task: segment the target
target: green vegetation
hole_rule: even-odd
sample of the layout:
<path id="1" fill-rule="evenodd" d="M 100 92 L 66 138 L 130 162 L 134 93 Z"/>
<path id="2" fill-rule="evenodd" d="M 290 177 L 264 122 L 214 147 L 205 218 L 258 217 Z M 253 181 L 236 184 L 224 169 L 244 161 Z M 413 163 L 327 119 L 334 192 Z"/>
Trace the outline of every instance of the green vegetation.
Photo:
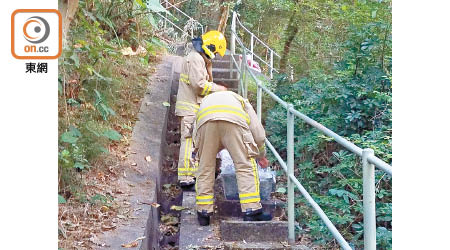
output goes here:
<path id="1" fill-rule="evenodd" d="M 157 51 L 161 51 L 161 44 L 154 34 L 156 24 L 151 15 L 152 11 L 161 11 L 156 4 L 151 1 L 146 5 L 141 1 L 133 1 L 121 0 L 115 1 L 85 0 L 74 6 L 77 9 L 66 38 L 63 54 L 59 62 L 59 136 L 59 193 L 67 198 L 73 193 L 81 198 L 80 190 L 83 172 L 91 168 L 113 165 L 119 161 L 115 155 L 120 147 L 127 146 L 140 104 L 140 100 L 145 90 L 152 63 L 157 60 Z M 130 56 L 128 52 L 143 52 Z M 64 201 L 62 196 L 58 196 L 60 201 Z"/>
<path id="2" fill-rule="evenodd" d="M 374 149 L 376 155 L 388 163 L 392 162 L 392 58 L 391 1 L 287 1 L 270 1 L 249 1 L 236 4 L 234 8 L 241 14 L 240 19 L 253 32 L 272 47 L 278 50 L 282 58 L 275 64 L 283 70 L 287 70 L 287 63 L 293 66 L 296 80 L 292 83 L 285 74 L 276 75 L 275 80 L 267 86 L 284 100 L 293 104 L 295 108 L 361 147 Z M 295 142 L 296 176 L 337 227 L 341 234 L 358 249 L 363 247 L 362 182 L 362 168 L 360 158 L 349 152 L 321 133 L 297 119 L 295 127 Z M 377 170 L 376 177 L 377 249 L 392 249 L 392 191 L 391 177 Z M 305 199 L 299 193 L 296 200 L 296 220 L 300 223 L 298 232 L 308 232 L 316 243 L 328 248 L 338 247 L 336 242 L 320 219 L 309 206 Z M 286 110 L 267 97 L 263 98 L 263 119 L 269 139 L 285 159 L 286 153 Z M 284 172 L 279 170 L 280 180 L 278 193 L 285 193 Z M 255 87 L 249 76 L 249 98 L 255 102 Z M 262 56 L 267 52 L 264 48 L 256 46 L 255 51 Z M 245 41 L 249 41 L 246 32 L 240 31 Z M 272 161 L 277 162 L 273 156 Z"/>

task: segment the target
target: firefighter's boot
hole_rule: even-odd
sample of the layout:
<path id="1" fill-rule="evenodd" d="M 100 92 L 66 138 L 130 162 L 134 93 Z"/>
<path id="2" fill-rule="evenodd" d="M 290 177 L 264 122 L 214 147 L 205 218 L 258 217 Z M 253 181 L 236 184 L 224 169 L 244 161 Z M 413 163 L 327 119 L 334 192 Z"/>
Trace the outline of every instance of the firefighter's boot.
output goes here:
<path id="1" fill-rule="evenodd" d="M 199 224 L 202 226 L 206 226 L 210 225 L 210 218 L 212 214 L 213 213 L 207 213 L 207 211 L 206 210 L 202 210 L 202 212 L 197 211 L 197 215 Z"/>
<path id="2" fill-rule="evenodd" d="M 263 213 L 262 208 L 261 209 L 250 211 L 245 212 L 244 215 L 243 220 L 246 221 L 269 221 L 273 218 L 272 217 L 271 215 L 267 213 Z"/>

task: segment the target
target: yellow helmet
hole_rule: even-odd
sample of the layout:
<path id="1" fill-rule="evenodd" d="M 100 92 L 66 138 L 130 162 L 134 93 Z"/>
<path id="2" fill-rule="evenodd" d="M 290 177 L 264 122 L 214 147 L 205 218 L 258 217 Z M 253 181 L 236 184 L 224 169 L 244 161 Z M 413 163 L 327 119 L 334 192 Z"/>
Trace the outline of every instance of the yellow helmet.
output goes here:
<path id="1" fill-rule="evenodd" d="M 216 30 L 211 30 L 213 31 L 209 31 L 202 35 L 203 44 L 202 47 L 206 54 L 212 59 L 214 59 L 215 55 L 213 54 L 218 53 L 223 57 L 225 55 L 226 47 L 227 43 L 224 35 L 220 32 Z"/>

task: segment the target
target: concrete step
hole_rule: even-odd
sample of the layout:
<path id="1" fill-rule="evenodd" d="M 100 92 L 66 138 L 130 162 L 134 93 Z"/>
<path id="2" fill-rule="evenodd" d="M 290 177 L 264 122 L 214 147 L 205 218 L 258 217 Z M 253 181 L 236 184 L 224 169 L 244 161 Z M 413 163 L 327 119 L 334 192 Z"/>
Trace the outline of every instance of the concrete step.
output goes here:
<path id="1" fill-rule="evenodd" d="M 247 242 L 240 241 L 236 242 L 224 242 L 223 245 L 223 249 L 228 250 L 239 250 L 243 249 L 248 250 L 283 250 L 287 249 L 298 250 L 310 250 L 310 248 L 306 246 L 300 245 L 295 245 L 291 246 L 286 243 L 288 242 Z"/>
<path id="2" fill-rule="evenodd" d="M 243 249 L 248 250 L 283 250 L 287 249 L 298 250 L 310 250 L 311 248 L 301 245 L 292 245 L 294 246 L 289 245 L 285 242 L 261 242 L 257 243 L 239 242 L 224 242 L 223 245 L 223 249 L 228 250 L 239 250 Z"/>
<path id="3" fill-rule="evenodd" d="M 220 224 L 221 237 L 223 241 L 234 241 L 257 242 L 262 242 L 273 241 L 277 242 L 282 241 L 287 241 L 288 231 L 288 223 L 285 221 L 256 221 L 254 222 L 238 220 L 223 220 Z"/>
<path id="4" fill-rule="evenodd" d="M 223 75 L 223 78 L 228 78 L 237 79 L 238 77 L 238 70 L 234 69 L 230 70 L 229 68 L 213 68 L 212 71 L 213 76 L 215 75 L 220 76 L 218 75 Z"/>
<path id="5" fill-rule="evenodd" d="M 218 56 L 214 59 L 212 60 L 213 62 L 216 61 L 229 61 L 231 59 L 231 55 L 227 54 L 226 54 L 222 57 Z M 239 60 L 239 55 L 234 55 L 235 60 L 239 61 L 237 60 Z"/>
<path id="6" fill-rule="evenodd" d="M 230 70 L 228 67 L 224 68 L 219 68 L 213 67 L 212 71 L 213 73 L 216 72 L 225 72 L 230 73 L 231 70 L 233 73 L 238 72 L 238 71 L 239 70 L 235 69 Z"/>
<path id="7" fill-rule="evenodd" d="M 212 72 L 213 78 L 219 78 L 234 79 L 238 80 L 238 72 L 236 71 L 232 71 L 230 75 L 230 69 L 223 70 L 223 69 L 218 70 L 214 70 L 214 68 Z"/>
<path id="8" fill-rule="evenodd" d="M 224 57 L 216 57 L 216 58 L 212 60 L 213 66 L 213 67 L 220 68 L 230 68 L 230 64 L 231 56 L 229 55 L 224 55 Z M 239 55 L 235 55 L 235 59 L 238 64 L 239 62 Z M 232 62 L 232 67 L 235 68 L 237 67 Z"/>
<path id="9" fill-rule="evenodd" d="M 241 217 L 241 208 L 239 200 L 229 200 L 217 198 L 216 200 L 217 208 L 218 215 L 222 217 Z M 275 200 L 261 200 L 261 204 L 263 208 L 263 212 L 269 213 L 276 217 L 281 217 L 284 212 L 283 209 L 285 203 L 281 201 Z"/>
<path id="10" fill-rule="evenodd" d="M 204 249 L 204 247 L 210 247 L 208 249 L 216 249 L 215 247 L 219 248 L 222 244 L 220 239 L 219 226 L 218 221 L 214 221 L 215 217 L 213 216 L 210 226 L 201 226 L 198 224 L 196 211 L 195 206 L 195 192 L 183 192 L 183 199 L 182 206 L 187 209 L 181 211 L 180 226 L 179 250 L 196 249 Z"/>
<path id="11" fill-rule="evenodd" d="M 216 68 L 230 68 L 230 61 L 228 60 L 213 60 L 213 67 Z M 233 61 L 232 66 L 232 68 L 236 69 L 236 67 Z M 238 66 L 239 64 L 239 60 L 237 60 Z"/>

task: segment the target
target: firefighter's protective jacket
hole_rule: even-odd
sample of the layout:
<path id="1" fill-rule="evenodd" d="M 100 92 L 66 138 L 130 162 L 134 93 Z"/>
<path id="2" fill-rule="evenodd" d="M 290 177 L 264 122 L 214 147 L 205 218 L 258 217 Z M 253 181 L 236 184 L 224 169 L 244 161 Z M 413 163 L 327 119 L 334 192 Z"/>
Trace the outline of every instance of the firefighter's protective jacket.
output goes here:
<path id="1" fill-rule="evenodd" d="M 222 91 L 211 94 L 204 98 L 200 105 L 199 109 L 196 116 L 196 122 L 193 139 L 195 136 L 196 132 L 205 122 L 213 120 L 221 120 L 231 122 L 251 131 L 251 135 L 244 134 L 244 143 L 250 143 L 255 142 L 257 147 L 253 150 L 255 154 L 250 156 L 252 157 L 256 156 L 260 157 L 265 156 L 265 131 L 252 106 L 247 99 L 245 99 L 239 95 L 231 91 Z M 248 136 L 252 136 L 254 138 L 245 138 Z"/>
<path id="2" fill-rule="evenodd" d="M 199 108 L 199 105 L 203 97 L 213 92 L 220 90 L 220 86 L 210 81 L 210 77 L 207 70 L 207 66 L 211 67 L 210 63 L 206 64 L 205 60 L 200 53 L 192 49 L 189 53 L 183 60 L 182 68 L 180 76 L 177 98 L 175 114 L 178 116 L 194 116 Z"/>

